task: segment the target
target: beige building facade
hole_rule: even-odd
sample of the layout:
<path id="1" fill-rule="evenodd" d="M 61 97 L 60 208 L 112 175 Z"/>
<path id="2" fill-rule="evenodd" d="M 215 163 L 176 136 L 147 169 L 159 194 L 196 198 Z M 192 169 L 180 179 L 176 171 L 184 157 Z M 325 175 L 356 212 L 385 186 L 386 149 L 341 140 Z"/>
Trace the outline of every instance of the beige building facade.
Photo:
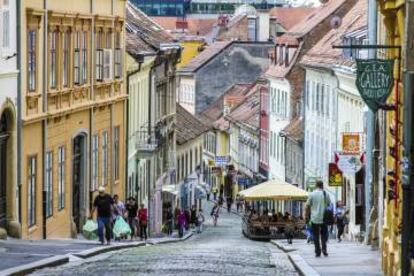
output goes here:
<path id="1" fill-rule="evenodd" d="M 21 195 L 21 211 L 22 237 L 26 239 L 54 238 L 59 237 L 76 237 L 89 213 L 98 186 L 105 186 L 108 193 L 118 194 L 122 200 L 124 196 L 125 139 L 126 97 L 124 86 L 124 22 L 125 0 L 92 0 L 88 1 L 74 0 L 23 1 L 21 21 L 22 30 L 21 37 L 22 68 L 21 73 L 22 112 Z"/>

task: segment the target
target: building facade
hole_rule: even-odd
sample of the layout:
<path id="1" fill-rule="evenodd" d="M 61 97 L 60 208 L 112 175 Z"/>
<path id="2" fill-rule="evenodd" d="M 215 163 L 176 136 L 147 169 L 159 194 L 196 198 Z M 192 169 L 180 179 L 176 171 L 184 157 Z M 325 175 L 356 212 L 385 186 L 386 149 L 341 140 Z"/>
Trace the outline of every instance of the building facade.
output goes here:
<path id="1" fill-rule="evenodd" d="M 125 142 L 125 110 L 126 96 L 124 84 L 124 31 L 125 1 L 101 1 L 99 5 L 92 1 L 49 1 L 24 1 L 22 5 L 22 15 L 20 19 L 22 30 L 20 38 L 22 66 L 21 71 L 22 144 L 21 189 L 22 237 L 28 239 L 60 237 L 76 237 L 89 212 L 95 192 L 99 186 L 105 186 L 107 192 L 124 197 Z"/>
<path id="2" fill-rule="evenodd" d="M 17 60 L 17 34 L 16 19 L 17 13 L 16 1 L 2 1 L 0 4 L 0 12 L 2 20 L 2 28 L 0 32 L 0 84 L 2 88 L 2 92 L 0 96 L 0 239 L 4 239 L 8 236 L 17 237 L 21 237 L 21 226 L 18 206 L 19 202 L 18 193 L 20 185 L 17 185 L 18 165 L 19 162 L 17 157 L 18 149 L 18 132 L 21 132 L 17 125 L 18 111 L 18 78 L 19 74 Z"/>

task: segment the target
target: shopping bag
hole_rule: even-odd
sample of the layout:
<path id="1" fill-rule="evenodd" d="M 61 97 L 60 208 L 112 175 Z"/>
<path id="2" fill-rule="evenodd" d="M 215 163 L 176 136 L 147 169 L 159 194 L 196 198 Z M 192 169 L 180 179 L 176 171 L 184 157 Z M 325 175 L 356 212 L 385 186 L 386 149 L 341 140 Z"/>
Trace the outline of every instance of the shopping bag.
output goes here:
<path id="1" fill-rule="evenodd" d="M 86 239 L 91 240 L 97 239 L 97 231 L 98 227 L 97 223 L 90 219 L 88 219 L 84 225 L 83 228 L 83 234 Z"/>
<path id="2" fill-rule="evenodd" d="M 131 234 L 131 229 L 128 223 L 120 216 L 119 215 L 116 219 L 113 230 L 113 235 L 114 233 L 115 238 L 118 238 L 127 236 Z"/>

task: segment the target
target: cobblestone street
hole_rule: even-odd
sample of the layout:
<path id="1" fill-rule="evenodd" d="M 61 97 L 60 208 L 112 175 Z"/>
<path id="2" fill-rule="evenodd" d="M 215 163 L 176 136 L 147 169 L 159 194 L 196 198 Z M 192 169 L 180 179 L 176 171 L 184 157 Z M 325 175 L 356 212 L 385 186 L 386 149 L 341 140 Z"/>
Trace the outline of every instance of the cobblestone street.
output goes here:
<path id="1" fill-rule="evenodd" d="M 211 219 L 207 219 L 205 231 L 200 235 L 195 235 L 186 242 L 142 247 L 117 252 L 96 257 L 87 261 L 79 260 L 57 268 L 38 271 L 35 275 L 182 275 L 276 275 L 298 275 L 285 255 L 270 243 L 250 241 L 242 236 L 240 228 L 241 221 L 239 216 L 233 214 L 229 215 L 223 210 L 217 227 L 213 227 Z"/>

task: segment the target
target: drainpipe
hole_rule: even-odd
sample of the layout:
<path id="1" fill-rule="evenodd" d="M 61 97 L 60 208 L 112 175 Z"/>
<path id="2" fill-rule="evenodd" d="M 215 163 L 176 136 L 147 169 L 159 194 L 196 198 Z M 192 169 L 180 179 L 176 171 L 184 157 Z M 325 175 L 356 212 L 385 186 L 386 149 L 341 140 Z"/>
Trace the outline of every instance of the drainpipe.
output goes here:
<path id="1" fill-rule="evenodd" d="M 413 167 L 414 157 L 414 136 L 412 132 L 414 117 L 413 111 L 414 99 L 412 92 L 414 88 L 414 58 L 412 54 L 414 47 L 413 41 L 414 37 L 414 1 L 405 0 L 406 13 L 405 32 L 405 39 L 403 47 L 405 59 L 403 72 L 404 72 L 404 101 L 404 151 L 402 184 L 403 194 L 403 208 L 401 241 L 401 275 L 410 275 L 412 258 L 414 257 L 414 248 L 413 244 L 414 240 L 413 226 L 414 190 L 414 171 Z"/>
<path id="2" fill-rule="evenodd" d="M 147 197 L 148 197 L 147 201 L 148 223 L 147 228 L 147 232 L 148 238 L 151 234 L 151 223 L 152 225 L 151 216 L 151 180 L 152 176 L 151 174 L 152 158 L 151 158 L 146 161 L 147 165 Z M 155 68 L 156 64 L 152 64 L 149 74 L 149 96 L 148 123 L 148 131 L 149 139 L 150 143 L 153 143 L 157 141 L 152 141 L 151 131 L 152 125 L 152 106 L 153 108 L 152 99 L 153 87 L 155 87 L 153 83 L 153 72 Z"/>
<path id="3" fill-rule="evenodd" d="M 92 29 L 91 27 L 90 38 L 92 47 L 90 51 L 94 53 L 90 55 L 89 62 L 90 60 L 89 67 L 89 82 L 91 83 L 90 88 L 91 93 L 90 98 L 93 102 L 95 98 L 94 93 L 94 67 L 95 69 L 94 62 L 95 52 L 94 48 L 95 44 L 95 29 L 93 26 L 95 26 L 95 17 L 92 17 Z M 92 158 L 93 153 L 92 152 L 93 146 L 94 124 L 94 109 L 92 106 L 89 110 L 89 149 L 90 167 L 89 172 L 93 171 L 92 170 Z M 93 209 L 92 208 L 93 196 L 93 192 L 90 185 L 86 185 L 86 189 L 89 190 L 89 205 L 89 210 Z M 90 0 L 90 13 L 93 14 L 95 9 L 95 5 L 94 0 Z M 93 183 L 93 176 L 90 172 L 90 183 Z"/>
<path id="4" fill-rule="evenodd" d="M 43 33 L 43 82 L 42 103 L 43 107 L 42 110 L 45 115 L 47 112 L 47 101 L 48 79 L 48 43 L 48 0 L 44 0 L 44 8 Z M 46 170 L 47 164 L 46 160 L 47 142 L 47 117 L 42 122 L 42 126 L 43 130 L 42 139 L 42 178 L 43 182 L 42 195 L 42 201 L 43 205 L 42 212 L 43 212 L 42 219 L 42 227 L 43 239 L 47 239 L 47 220 L 46 215 L 47 211 L 46 208 L 47 204 L 46 190 L 44 184 L 46 181 Z"/>
<path id="5" fill-rule="evenodd" d="M 21 9 L 21 1 L 16 1 L 16 37 L 17 67 L 19 71 L 17 81 L 17 143 L 17 180 L 18 212 L 18 220 L 21 226 L 22 222 L 22 197 L 21 193 L 22 191 L 21 186 L 22 154 L 22 107 L 22 86 L 21 81 L 22 63 L 21 52 L 22 54 L 21 43 L 21 18 L 22 14 Z"/>
<path id="6" fill-rule="evenodd" d="M 365 242 L 369 244 L 369 226 L 370 214 L 372 202 L 371 188 L 372 182 L 373 160 L 373 156 L 375 132 L 375 115 L 372 110 L 368 109 L 367 114 L 367 135 L 366 154 L 365 177 L 364 181 L 365 191 Z M 377 45 L 377 5 L 376 0 L 368 0 L 368 37 L 370 45 Z M 370 59 L 376 58 L 376 49 L 369 49 L 368 54 Z"/>

